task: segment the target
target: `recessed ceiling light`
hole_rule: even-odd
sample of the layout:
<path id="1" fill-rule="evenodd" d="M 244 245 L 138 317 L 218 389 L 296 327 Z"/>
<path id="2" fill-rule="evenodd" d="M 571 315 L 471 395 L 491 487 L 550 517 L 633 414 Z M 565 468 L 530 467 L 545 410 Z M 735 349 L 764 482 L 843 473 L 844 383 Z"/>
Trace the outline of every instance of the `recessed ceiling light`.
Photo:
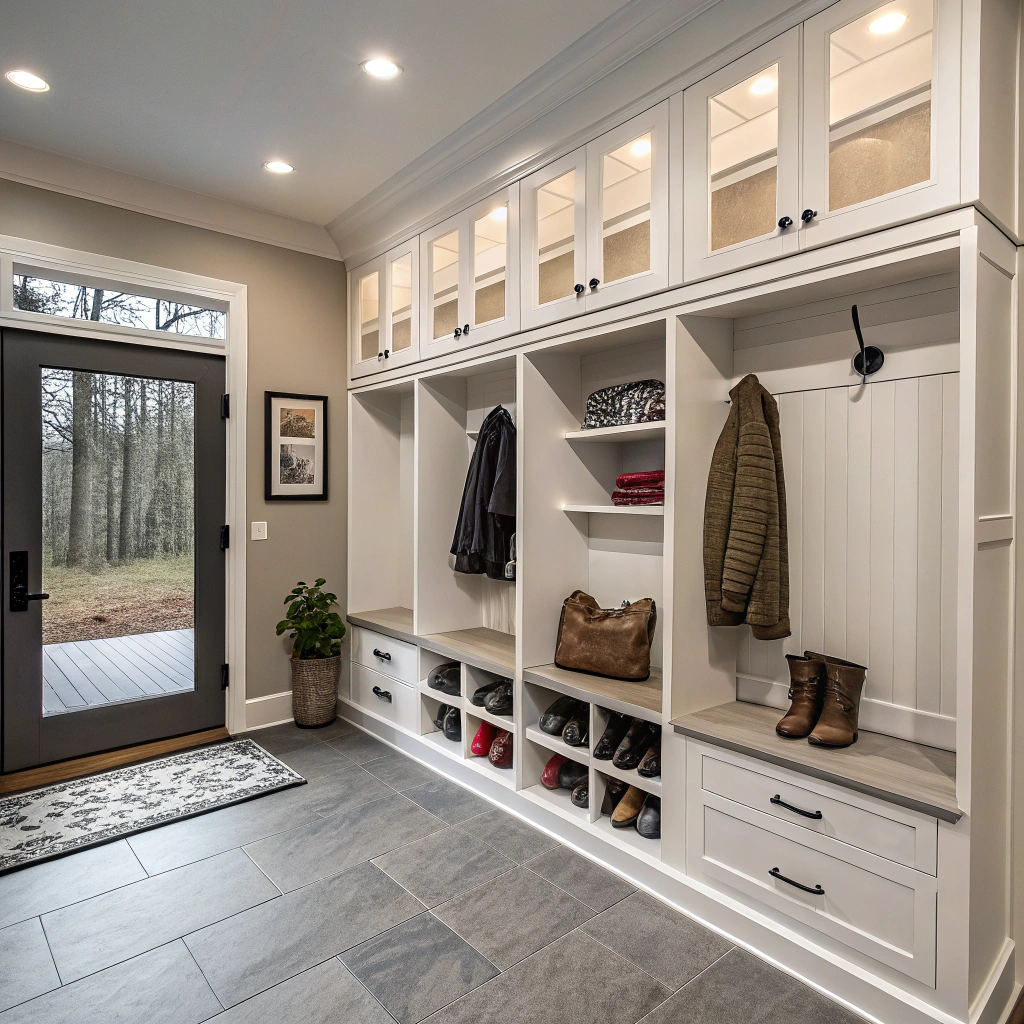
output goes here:
<path id="1" fill-rule="evenodd" d="M 751 85 L 749 90 L 752 94 L 760 96 L 767 95 L 774 91 L 776 87 L 776 80 L 767 76 L 762 76 L 754 81 Z"/>
<path id="2" fill-rule="evenodd" d="M 508 212 L 507 207 L 503 205 L 491 211 L 489 215 L 491 219 L 501 222 L 507 220 Z"/>
<path id="3" fill-rule="evenodd" d="M 632 155 L 639 157 L 645 156 L 651 153 L 652 147 L 651 142 L 649 138 L 644 137 L 635 141 L 630 148 Z"/>
<path id="4" fill-rule="evenodd" d="M 398 65 L 392 61 L 384 58 L 374 58 L 363 62 L 361 65 L 366 72 L 375 78 L 388 79 L 393 78 L 404 70 Z"/>
<path id="5" fill-rule="evenodd" d="M 279 160 L 271 160 L 264 163 L 264 168 L 273 173 L 278 174 L 285 174 L 290 173 L 295 170 L 292 164 Z"/>
<path id="6" fill-rule="evenodd" d="M 869 31 L 875 34 L 888 34 L 896 31 L 902 27 L 907 20 L 907 15 L 894 11 L 885 14 L 881 16 L 869 25 Z"/>
<path id="7" fill-rule="evenodd" d="M 32 73 L 25 70 L 14 70 L 6 73 L 6 79 L 16 86 L 25 90 L 35 92 L 44 92 L 48 91 L 50 87 L 46 81 Z"/>

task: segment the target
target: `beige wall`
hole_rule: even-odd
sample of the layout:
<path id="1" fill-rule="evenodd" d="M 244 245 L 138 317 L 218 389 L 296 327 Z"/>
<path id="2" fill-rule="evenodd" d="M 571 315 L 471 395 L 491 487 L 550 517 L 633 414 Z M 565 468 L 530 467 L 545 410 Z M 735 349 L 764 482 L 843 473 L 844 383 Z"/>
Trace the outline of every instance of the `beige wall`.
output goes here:
<path id="1" fill-rule="evenodd" d="M 347 444 L 345 333 L 345 277 L 342 263 L 168 221 L 0 179 L 0 233 L 242 283 L 248 286 L 248 368 L 246 537 L 247 551 L 247 697 L 261 696 L 289 689 L 287 638 L 276 638 L 273 627 L 281 616 L 283 597 L 297 580 L 325 576 L 344 604 L 346 571 L 345 535 L 347 475 L 344 467 Z M 264 502 L 263 497 L 263 392 L 269 390 L 329 395 L 330 495 L 328 502 Z M 249 521 L 268 521 L 268 541 L 253 543 L 248 540 Z"/>

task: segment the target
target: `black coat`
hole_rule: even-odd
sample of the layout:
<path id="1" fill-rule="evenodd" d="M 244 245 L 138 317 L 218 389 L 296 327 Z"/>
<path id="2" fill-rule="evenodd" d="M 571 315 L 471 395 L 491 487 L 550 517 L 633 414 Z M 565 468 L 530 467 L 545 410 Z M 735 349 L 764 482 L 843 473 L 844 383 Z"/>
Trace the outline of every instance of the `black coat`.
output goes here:
<path id="1" fill-rule="evenodd" d="M 515 531 L 516 487 L 516 429 L 509 412 L 499 405 L 489 413 L 482 424 L 467 475 L 460 512 L 451 549 L 454 571 L 470 574 L 484 574 L 493 579 L 505 579 L 505 567 L 510 558 L 512 536 Z"/>

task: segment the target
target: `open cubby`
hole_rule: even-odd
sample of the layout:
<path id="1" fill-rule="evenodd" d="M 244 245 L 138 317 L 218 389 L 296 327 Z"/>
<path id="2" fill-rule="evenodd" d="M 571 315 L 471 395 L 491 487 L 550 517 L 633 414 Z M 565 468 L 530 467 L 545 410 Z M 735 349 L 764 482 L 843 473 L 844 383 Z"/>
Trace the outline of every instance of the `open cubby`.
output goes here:
<path id="1" fill-rule="evenodd" d="M 602 813 L 601 809 L 605 796 L 609 776 L 602 767 L 592 772 L 591 791 L 591 804 L 593 811 L 592 827 L 601 834 L 632 850 L 636 850 L 656 859 L 661 859 L 661 839 L 649 839 L 640 835 L 634 827 L 624 828 L 616 828 L 612 824 L 610 815 Z M 662 814 L 664 814 L 664 804 L 662 804 Z M 664 821 L 661 830 L 664 831 Z"/>
<path id="2" fill-rule="evenodd" d="M 509 680 L 508 676 L 488 671 L 469 664 L 463 663 L 463 694 L 465 701 L 465 706 L 475 715 L 490 722 L 500 729 L 513 730 L 514 726 L 514 712 L 507 715 L 498 715 L 488 712 L 485 708 L 472 703 L 472 696 L 478 688 L 499 680 Z"/>
<path id="3" fill-rule="evenodd" d="M 484 775 L 493 779 L 507 787 L 515 789 L 516 766 L 521 755 L 512 719 L 505 720 L 504 724 L 498 724 L 502 720 L 493 716 L 482 717 L 480 713 L 481 709 L 467 703 L 464 715 L 464 736 L 466 743 L 467 764 Z M 510 731 L 513 736 L 513 762 L 508 768 L 499 768 L 492 764 L 487 755 L 473 755 L 470 750 L 471 741 L 484 721 L 494 726 L 498 730 Z"/>
<path id="4" fill-rule="evenodd" d="M 525 682 L 523 688 L 523 713 L 521 717 L 525 736 L 534 743 L 544 747 L 552 753 L 557 753 L 588 765 L 590 761 L 590 751 L 592 736 L 588 736 L 587 745 L 580 747 L 575 747 L 566 743 L 560 735 L 553 735 L 543 732 L 539 726 L 540 718 L 551 704 L 564 695 L 562 692 L 533 683 Z"/>
<path id="5" fill-rule="evenodd" d="M 593 763 L 598 771 L 608 776 L 618 779 L 654 795 L 661 796 L 662 792 L 662 784 L 660 776 L 653 778 L 642 778 L 635 769 L 626 771 L 616 767 L 611 760 L 601 760 L 594 758 Z M 609 710 L 595 703 L 593 707 L 592 724 L 594 743 L 602 735 L 611 717 Z"/>

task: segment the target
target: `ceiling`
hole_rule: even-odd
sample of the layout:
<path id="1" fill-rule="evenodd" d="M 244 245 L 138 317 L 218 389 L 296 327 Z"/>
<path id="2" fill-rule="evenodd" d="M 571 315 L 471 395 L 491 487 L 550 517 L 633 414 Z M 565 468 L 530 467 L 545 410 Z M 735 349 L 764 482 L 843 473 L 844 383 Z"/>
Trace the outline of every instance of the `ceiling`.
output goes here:
<path id="1" fill-rule="evenodd" d="M 316 224 L 326 224 L 569 46 L 628 0 L 448 0 L 423 3 L 412 0 L 175 0 L 134 4 L 122 0 L 37 0 L 6 5 L 0 41 L 0 73 L 23 67 L 49 81 L 50 92 L 31 95 L 0 80 L 0 137 Z M 389 56 L 406 70 L 394 80 L 373 80 L 358 65 L 371 56 Z M 262 162 L 275 157 L 296 165 L 295 174 L 277 176 L 262 169 Z"/>

